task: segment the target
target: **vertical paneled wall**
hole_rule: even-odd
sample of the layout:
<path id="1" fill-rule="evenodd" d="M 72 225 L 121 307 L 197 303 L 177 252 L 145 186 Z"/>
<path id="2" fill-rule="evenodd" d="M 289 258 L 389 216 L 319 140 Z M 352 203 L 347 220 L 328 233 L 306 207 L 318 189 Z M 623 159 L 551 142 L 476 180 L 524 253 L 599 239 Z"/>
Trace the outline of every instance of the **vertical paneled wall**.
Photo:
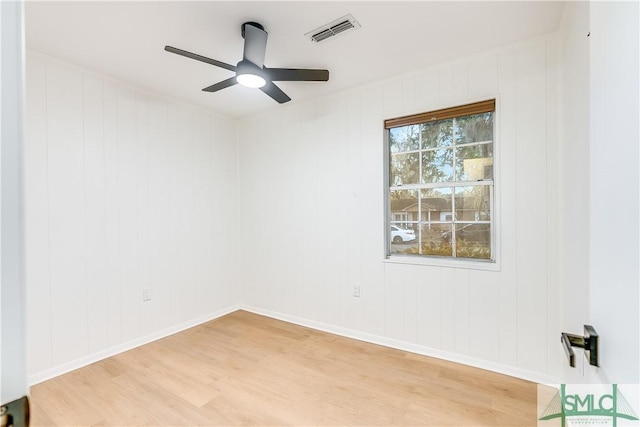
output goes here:
<path id="1" fill-rule="evenodd" d="M 542 381 L 556 380 L 562 360 L 558 343 L 558 290 L 559 238 L 556 228 L 558 213 L 558 57 L 556 36 L 551 35 L 306 103 L 294 104 L 243 120 L 240 127 L 240 212 L 242 237 L 241 258 L 251 261 L 251 268 L 242 269 L 242 302 L 256 311 L 363 338 Z M 495 271 L 389 263 L 384 261 L 383 142 L 383 120 L 388 118 L 497 97 L 496 157 L 499 270 Z M 351 296 L 354 285 L 361 285 L 361 297 Z"/>
<path id="2" fill-rule="evenodd" d="M 26 277 L 28 294 L 29 372 L 36 381 L 137 342 L 142 342 L 234 308 L 240 299 L 237 277 L 237 134 L 235 121 L 155 96 L 29 51 L 27 57 L 27 114 L 25 152 Z M 142 301 L 142 288 L 151 288 L 151 301 Z"/>

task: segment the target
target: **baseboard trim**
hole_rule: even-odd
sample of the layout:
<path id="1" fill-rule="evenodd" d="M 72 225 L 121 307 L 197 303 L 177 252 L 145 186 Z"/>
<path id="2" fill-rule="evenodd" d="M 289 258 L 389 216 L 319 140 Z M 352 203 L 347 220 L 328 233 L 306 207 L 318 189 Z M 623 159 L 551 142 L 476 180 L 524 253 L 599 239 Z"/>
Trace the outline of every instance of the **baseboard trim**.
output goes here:
<path id="1" fill-rule="evenodd" d="M 216 311 L 208 314 L 135 339 L 100 351 L 46 370 L 29 376 L 29 384 L 32 386 L 45 381 L 75 370 L 107 358 L 166 337 L 226 315 L 241 309 L 241 305 L 235 305 L 228 308 Z"/>
<path id="2" fill-rule="evenodd" d="M 559 384 L 559 378 L 515 367 L 457 354 L 415 344 L 311 320 L 243 304 L 238 304 L 179 324 L 86 356 L 32 375 L 29 379 L 30 387 L 37 384 L 121 353 L 166 337 L 239 310 L 243 310 L 257 314 L 325 332 L 391 348 L 410 352 L 487 370 L 541 384 Z"/>
<path id="3" fill-rule="evenodd" d="M 374 344 L 453 362 L 494 372 L 541 384 L 559 384 L 559 379 L 553 376 L 493 362 L 448 352 L 428 347 L 363 332 L 315 321 L 243 304 L 240 309 L 275 319 L 326 332 Z"/>

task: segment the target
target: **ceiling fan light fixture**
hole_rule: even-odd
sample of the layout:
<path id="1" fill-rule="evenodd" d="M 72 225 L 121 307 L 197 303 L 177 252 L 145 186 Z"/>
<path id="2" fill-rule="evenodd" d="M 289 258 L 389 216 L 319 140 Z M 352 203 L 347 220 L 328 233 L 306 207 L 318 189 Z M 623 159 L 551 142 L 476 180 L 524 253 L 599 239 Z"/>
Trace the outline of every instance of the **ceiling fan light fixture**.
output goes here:
<path id="1" fill-rule="evenodd" d="M 260 88 L 266 85 L 266 80 L 263 76 L 262 69 L 249 61 L 244 60 L 237 63 L 236 74 L 236 79 L 238 83 L 244 86 L 252 88 Z"/>
<path id="2" fill-rule="evenodd" d="M 253 88 L 260 88 L 266 85 L 266 80 L 262 77 L 258 75 L 250 73 L 246 73 L 244 74 L 238 74 L 236 78 L 237 82 L 242 85 L 246 87 Z"/>

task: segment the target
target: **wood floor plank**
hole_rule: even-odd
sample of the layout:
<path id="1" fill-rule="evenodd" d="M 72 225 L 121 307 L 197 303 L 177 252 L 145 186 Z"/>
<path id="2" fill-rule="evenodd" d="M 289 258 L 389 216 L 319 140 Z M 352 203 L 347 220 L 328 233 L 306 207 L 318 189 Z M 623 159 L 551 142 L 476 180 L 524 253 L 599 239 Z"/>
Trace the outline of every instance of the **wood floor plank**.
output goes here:
<path id="1" fill-rule="evenodd" d="M 238 310 L 226 316 L 110 358 L 34 386 L 31 391 L 32 426 L 262 426 L 301 425 L 332 426 L 336 425 L 369 426 L 405 425 L 418 426 L 528 426 L 536 424 L 536 384 L 483 370 L 341 337 Z"/>

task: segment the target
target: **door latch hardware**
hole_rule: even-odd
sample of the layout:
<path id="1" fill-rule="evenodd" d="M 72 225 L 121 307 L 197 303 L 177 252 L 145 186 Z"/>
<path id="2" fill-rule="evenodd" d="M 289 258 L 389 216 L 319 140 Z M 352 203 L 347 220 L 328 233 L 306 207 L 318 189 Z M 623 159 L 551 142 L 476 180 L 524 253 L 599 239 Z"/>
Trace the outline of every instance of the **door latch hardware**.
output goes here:
<path id="1" fill-rule="evenodd" d="M 584 325 L 584 336 L 576 335 L 562 332 L 561 337 L 561 342 L 569 361 L 570 367 L 575 367 L 575 354 L 572 347 L 576 347 L 583 348 L 585 356 L 591 365 L 595 366 L 599 366 L 598 361 L 598 335 L 593 326 L 588 325 Z"/>
<path id="2" fill-rule="evenodd" d="M 21 398 L 1 406 L 0 407 L 0 427 L 29 427 L 29 403 L 28 398 L 25 396 Z"/>
<path id="3" fill-rule="evenodd" d="M 6 406 L 2 406 L 1 408 L 0 406 L 0 427 L 12 427 L 13 425 L 12 417 L 8 414 L 8 409 Z"/>

